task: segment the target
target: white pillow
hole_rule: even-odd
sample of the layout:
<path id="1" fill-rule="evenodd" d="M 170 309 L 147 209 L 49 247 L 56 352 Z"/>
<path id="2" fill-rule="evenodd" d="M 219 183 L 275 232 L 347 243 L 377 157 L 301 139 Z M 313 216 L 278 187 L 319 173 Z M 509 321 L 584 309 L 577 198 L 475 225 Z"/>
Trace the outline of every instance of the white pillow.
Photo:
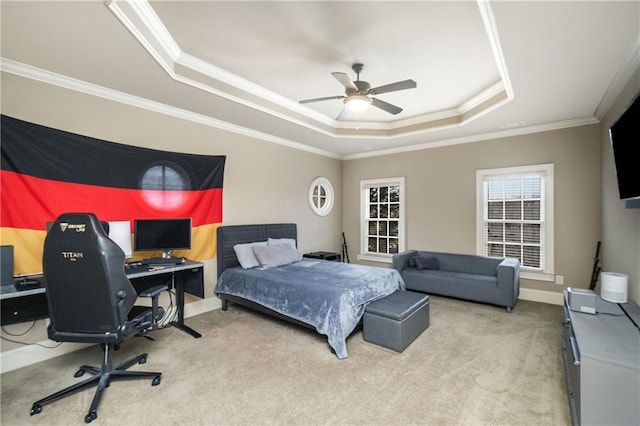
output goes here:
<path id="1" fill-rule="evenodd" d="M 268 245 L 272 245 L 285 244 L 289 245 L 295 249 L 296 247 L 296 241 L 295 239 L 287 238 L 273 239 L 275 238 L 268 238 Z"/>
<path id="2" fill-rule="evenodd" d="M 267 268 L 286 265 L 302 260 L 302 253 L 288 244 L 276 244 L 268 246 L 254 246 L 253 250 L 256 257 L 262 267 Z"/>
<path id="3" fill-rule="evenodd" d="M 237 244 L 233 246 L 237 258 L 240 264 L 243 269 L 248 269 L 260 266 L 260 264 L 255 255 L 253 251 L 253 246 L 267 246 L 267 241 L 260 242 L 256 242 L 240 244 Z"/>

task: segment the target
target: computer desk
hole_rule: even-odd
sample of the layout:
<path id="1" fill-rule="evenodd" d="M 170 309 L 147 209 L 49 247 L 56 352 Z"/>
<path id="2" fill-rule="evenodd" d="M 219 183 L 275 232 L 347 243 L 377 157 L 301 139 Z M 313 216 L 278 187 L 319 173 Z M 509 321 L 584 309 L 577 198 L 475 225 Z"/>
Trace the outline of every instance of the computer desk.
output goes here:
<path id="1" fill-rule="evenodd" d="M 142 265 L 133 263 L 125 265 L 125 273 L 138 293 L 160 283 L 167 283 L 170 288 L 175 288 L 177 313 L 177 320 L 169 324 L 196 338 L 202 337 L 199 333 L 185 324 L 184 319 L 185 291 L 200 298 L 204 298 L 204 284 L 203 277 L 204 263 L 187 260 L 183 263 L 158 266 Z M 2 319 L 1 324 L 4 325 L 43 319 L 48 317 L 48 307 L 46 299 L 46 289 L 41 275 L 28 277 L 39 280 L 43 283 L 42 287 L 25 290 L 18 290 L 12 285 L 1 286 L 0 296 Z"/>

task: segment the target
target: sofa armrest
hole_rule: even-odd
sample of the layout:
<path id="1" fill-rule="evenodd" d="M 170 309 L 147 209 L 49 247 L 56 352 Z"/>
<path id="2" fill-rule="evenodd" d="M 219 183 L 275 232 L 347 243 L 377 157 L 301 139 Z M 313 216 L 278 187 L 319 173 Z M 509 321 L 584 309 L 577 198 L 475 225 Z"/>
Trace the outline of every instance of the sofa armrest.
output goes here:
<path id="1" fill-rule="evenodd" d="M 508 296 L 512 303 L 511 307 L 516 301 L 519 295 L 519 283 L 520 263 L 518 259 L 512 258 L 506 258 L 497 266 L 497 285 L 501 292 Z"/>
<path id="2" fill-rule="evenodd" d="M 408 250 L 403 252 L 393 255 L 392 259 L 393 263 L 393 268 L 400 272 L 405 269 L 408 265 L 408 260 L 417 253 L 417 250 Z"/>

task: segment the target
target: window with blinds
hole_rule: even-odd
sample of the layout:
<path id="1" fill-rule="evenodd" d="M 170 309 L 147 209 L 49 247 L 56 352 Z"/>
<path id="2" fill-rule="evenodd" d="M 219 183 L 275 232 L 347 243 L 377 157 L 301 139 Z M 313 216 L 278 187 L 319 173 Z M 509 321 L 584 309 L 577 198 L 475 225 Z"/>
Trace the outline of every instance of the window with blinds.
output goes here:
<path id="1" fill-rule="evenodd" d="M 529 267 L 538 269 L 542 268 L 541 248 L 544 243 L 543 235 L 544 221 L 544 216 L 542 192 L 542 177 L 524 177 L 492 178 L 485 182 L 484 194 L 486 211 L 484 213 L 484 236 L 487 256 L 512 257 L 519 259 L 523 267 Z"/>
<path id="2" fill-rule="evenodd" d="M 380 260 L 380 257 L 390 259 L 392 255 L 400 252 L 404 249 L 403 228 L 403 196 L 404 178 L 394 178 L 381 180 L 369 180 L 361 182 L 362 198 L 362 238 L 361 251 L 362 257 L 371 260 Z"/>
<path id="3" fill-rule="evenodd" d="M 479 231 L 478 254 L 501 257 L 510 257 L 519 259 L 523 270 L 546 272 L 552 270 L 552 233 L 549 228 L 552 215 L 552 198 L 548 197 L 552 180 L 553 170 L 552 165 L 543 165 L 478 171 L 478 183 Z"/>

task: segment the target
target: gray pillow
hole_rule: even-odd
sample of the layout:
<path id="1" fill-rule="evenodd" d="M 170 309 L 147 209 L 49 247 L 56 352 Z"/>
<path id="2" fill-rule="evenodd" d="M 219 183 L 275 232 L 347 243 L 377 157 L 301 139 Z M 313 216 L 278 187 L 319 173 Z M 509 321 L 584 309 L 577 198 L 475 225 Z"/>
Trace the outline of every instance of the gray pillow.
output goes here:
<path id="1" fill-rule="evenodd" d="M 437 257 L 415 256 L 415 261 L 417 269 L 435 270 L 439 269 L 439 263 Z"/>
<path id="2" fill-rule="evenodd" d="M 302 253 L 290 245 L 288 244 L 273 244 L 275 245 L 261 246 L 254 246 L 253 249 L 255 256 L 262 267 L 267 268 L 286 265 L 302 260 Z"/>
<path id="3" fill-rule="evenodd" d="M 240 244 L 237 244 L 233 246 L 237 258 L 240 264 L 243 269 L 248 269 L 260 266 L 260 264 L 255 255 L 253 251 L 253 247 L 258 246 L 267 246 L 267 241 L 263 241 L 261 242 L 256 242 Z"/>
<path id="4" fill-rule="evenodd" d="M 287 238 L 281 238 L 277 239 L 273 238 L 268 238 L 268 245 L 285 244 L 292 246 L 295 250 L 296 246 L 296 241 L 295 239 Z"/>

